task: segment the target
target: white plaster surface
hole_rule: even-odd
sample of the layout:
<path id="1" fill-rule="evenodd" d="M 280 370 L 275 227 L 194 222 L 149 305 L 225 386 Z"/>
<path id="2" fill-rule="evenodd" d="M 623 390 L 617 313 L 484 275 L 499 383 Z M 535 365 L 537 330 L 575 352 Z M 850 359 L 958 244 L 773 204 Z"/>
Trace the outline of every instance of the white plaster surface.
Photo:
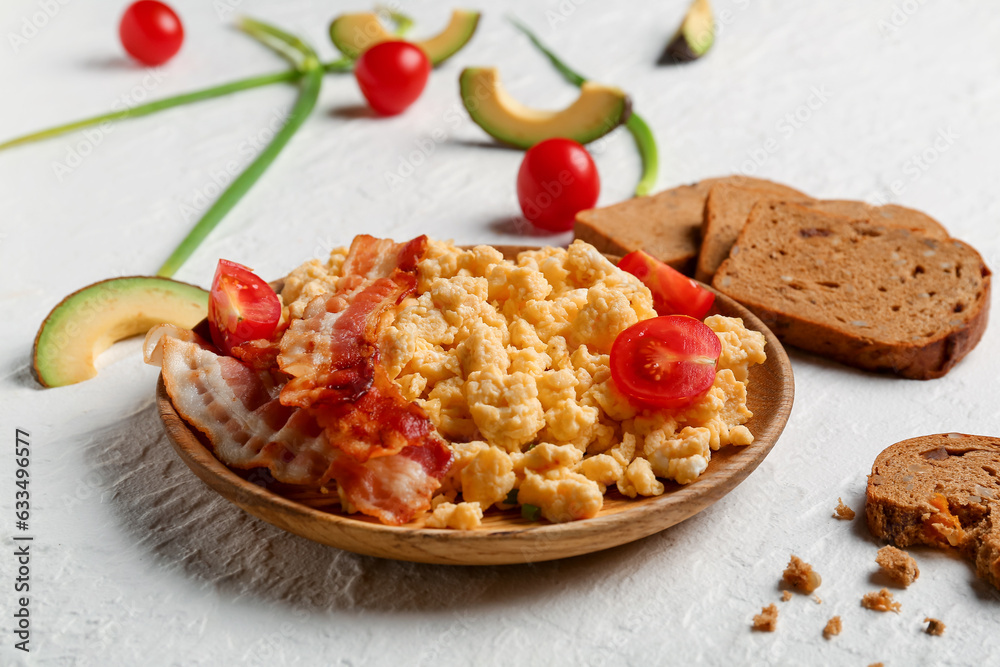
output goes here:
<path id="1" fill-rule="evenodd" d="M 215 192 L 212 176 L 246 160 L 249 143 L 293 102 L 293 89 L 279 85 L 123 123 L 100 135 L 74 134 L 0 153 L 0 406 L 4 445 L 0 450 L 0 665 L 681 665 L 987 665 L 998 661 L 1000 595 L 952 555 L 915 549 L 922 577 L 897 595 L 903 611 L 883 615 L 860 608 L 861 595 L 881 587 L 865 522 L 831 519 L 838 496 L 861 513 L 866 474 L 880 449 L 907 437 L 947 431 L 1000 435 L 1000 327 L 992 326 L 977 349 L 943 380 L 919 382 L 869 375 L 792 352 L 797 389 L 791 421 L 771 455 L 740 487 L 697 517 L 649 539 L 594 555 L 538 565 L 481 568 L 433 567 L 363 557 L 310 543 L 251 518 L 210 491 L 172 454 L 152 405 L 156 370 L 140 363 L 138 341 L 119 344 L 103 357 L 100 377 L 72 387 L 41 391 L 27 371 L 32 339 L 42 318 L 64 295 L 101 278 L 153 272 L 193 223 L 200 198 Z M 456 75 L 465 64 L 497 64 L 512 94 L 537 106 L 561 106 L 575 94 L 502 18 L 512 10 L 582 72 L 627 89 L 656 132 L 661 148 L 660 188 L 744 169 L 831 198 L 885 198 L 929 212 L 1000 268 L 996 168 L 1000 147 L 1000 13 L 992 2 L 904 0 L 714 0 L 723 27 L 710 57 L 689 66 L 663 69 L 653 64 L 684 9 L 684 0 L 469 3 L 487 12 L 471 46 L 434 74 L 421 100 L 402 117 L 368 118 L 352 76 L 328 76 L 316 112 L 263 179 L 179 272 L 177 278 L 207 286 L 220 255 L 250 265 L 265 277 L 277 276 L 363 231 L 405 239 L 424 232 L 466 243 L 567 242 L 566 236 L 525 236 L 513 190 L 520 153 L 496 147 L 458 108 Z M 332 58 L 325 26 L 340 10 L 369 8 L 368 2 L 172 0 L 188 27 L 184 51 L 154 77 L 124 61 L 115 32 L 123 1 L 4 0 L 0 20 L 0 140 L 108 108 L 125 94 L 160 97 L 285 66 L 231 27 L 230 5 L 298 32 Z M 13 650 L 13 433 L 16 427 L 32 433 L 31 654 Z M 595 148 L 606 204 L 628 197 L 639 169 L 630 137 L 620 129 Z M 820 605 L 803 595 L 779 603 L 778 578 L 791 552 L 811 562 L 823 576 Z M 446 18 L 448 3 L 406 3 L 421 30 L 434 31 Z M 751 633 L 751 617 L 771 601 L 781 609 L 777 633 Z M 393 191 L 384 175 L 421 148 L 430 155 Z M 16 53 L 10 40 L 47 7 L 53 15 Z M 90 140 L 92 151 L 61 179 L 52 167 Z M 843 618 L 843 634 L 825 642 L 820 630 L 835 613 Z M 947 623 L 943 638 L 922 633 L 925 615 Z M 804 120 L 797 128 L 782 119 L 797 111 Z"/>

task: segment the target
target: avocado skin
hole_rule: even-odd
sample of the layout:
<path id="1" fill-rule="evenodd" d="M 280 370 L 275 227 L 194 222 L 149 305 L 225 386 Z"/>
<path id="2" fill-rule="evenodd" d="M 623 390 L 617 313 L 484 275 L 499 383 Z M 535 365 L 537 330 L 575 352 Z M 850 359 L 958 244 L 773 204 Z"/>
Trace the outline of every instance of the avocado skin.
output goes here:
<path id="1" fill-rule="evenodd" d="M 65 297 L 49 313 L 40 326 L 33 343 L 31 371 L 33 378 L 44 387 L 64 386 L 58 379 L 59 354 L 65 344 L 59 337 L 72 335 L 74 329 L 82 328 L 74 320 L 85 316 L 90 317 L 99 312 L 102 304 L 110 303 L 116 298 L 146 294 L 152 299 L 162 299 L 168 294 L 178 299 L 178 305 L 200 304 L 207 315 L 208 292 L 197 286 L 167 278 L 146 276 L 128 276 L 103 280 L 80 289 Z"/>
<path id="2" fill-rule="evenodd" d="M 690 62 L 699 58 L 707 53 L 714 43 L 714 20 L 711 7 L 708 0 L 693 0 L 680 26 L 665 49 L 657 64 L 665 65 Z"/>

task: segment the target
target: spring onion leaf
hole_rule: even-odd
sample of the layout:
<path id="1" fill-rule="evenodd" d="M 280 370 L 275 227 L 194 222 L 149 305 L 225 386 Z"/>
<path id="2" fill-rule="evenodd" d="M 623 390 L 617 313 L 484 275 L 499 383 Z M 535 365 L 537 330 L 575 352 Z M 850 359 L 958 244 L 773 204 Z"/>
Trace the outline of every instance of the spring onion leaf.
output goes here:
<path id="1" fill-rule="evenodd" d="M 655 137 L 647 123 L 634 111 L 624 124 L 632 136 L 640 156 L 642 167 L 642 174 L 634 192 L 638 196 L 647 195 L 655 186 L 658 173 L 658 151 Z M 543 54 L 568 82 L 579 87 L 588 79 L 571 68 L 539 39 L 529 28 L 514 17 L 508 16 L 509 21 L 530 40 L 533 45 Z"/>
<path id="2" fill-rule="evenodd" d="M 301 74 L 299 95 L 285 124 L 275 135 L 271 142 L 216 200 L 158 271 L 157 275 L 170 278 L 190 256 L 213 229 L 259 179 L 309 116 L 319 96 L 324 70 L 313 49 L 297 38 L 269 25 L 250 19 L 245 19 L 241 25 L 252 36 L 279 50 L 285 56 L 298 61 Z"/>
<path id="3" fill-rule="evenodd" d="M 523 504 L 521 507 L 522 518 L 533 522 L 539 519 L 541 512 L 540 507 L 532 504 Z"/>

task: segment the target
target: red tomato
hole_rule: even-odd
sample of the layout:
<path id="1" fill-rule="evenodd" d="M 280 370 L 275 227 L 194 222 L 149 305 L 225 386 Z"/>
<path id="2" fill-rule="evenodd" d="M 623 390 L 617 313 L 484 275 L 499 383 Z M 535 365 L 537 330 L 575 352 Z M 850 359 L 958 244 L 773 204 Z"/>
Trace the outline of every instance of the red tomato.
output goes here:
<path id="1" fill-rule="evenodd" d="M 119 28 L 120 39 L 125 50 L 134 58 L 143 64 L 151 66 L 163 64 L 178 52 L 183 42 L 184 32 L 180 19 L 170 7 L 156 0 L 139 0 L 129 6 L 122 17 Z"/>
<path id="2" fill-rule="evenodd" d="M 641 250 L 637 250 L 624 256 L 617 267 L 636 276 L 649 288 L 653 296 L 655 309 L 659 315 L 681 314 L 700 319 L 704 318 L 710 310 L 714 302 L 715 294 L 671 267 Z"/>
<path id="3" fill-rule="evenodd" d="M 226 354 L 231 354 L 232 348 L 247 341 L 268 338 L 273 334 L 281 316 L 281 301 L 270 286 L 245 266 L 225 259 L 220 259 L 209 296 L 208 319 L 213 342 Z"/>
<path id="4" fill-rule="evenodd" d="M 517 190 L 520 207 L 525 217 L 537 227 L 554 232 L 572 230 L 576 213 L 595 206 L 600 190 L 600 181 L 596 165 L 584 147 L 572 140 L 561 138 L 553 138 L 538 143 L 526 152 L 520 167 L 517 179 Z"/>
<path id="5" fill-rule="evenodd" d="M 393 41 L 378 44 L 364 51 L 359 58 L 355 67 L 355 75 L 361 90 L 372 109 L 382 115 L 395 115 L 402 112 L 418 99 L 426 84 L 431 68 L 429 60 L 421 49 L 407 42 Z"/>
<path id="6" fill-rule="evenodd" d="M 714 382 L 717 362 L 721 352 L 721 341 L 709 327 L 697 319 L 681 315 L 657 317 L 637 323 L 617 336 L 610 352 L 610 367 L 613 380 L 618 389 L 635 404 L 658 408 L 681 408 L 690 404 L 708 392 Z"/>

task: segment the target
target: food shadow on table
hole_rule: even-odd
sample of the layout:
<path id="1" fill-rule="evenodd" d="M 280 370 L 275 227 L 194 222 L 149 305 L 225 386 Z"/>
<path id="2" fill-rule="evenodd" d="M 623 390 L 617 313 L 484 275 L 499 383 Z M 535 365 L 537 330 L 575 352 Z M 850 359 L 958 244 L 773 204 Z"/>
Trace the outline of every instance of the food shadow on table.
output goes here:
<path id="1" fill-rule="evenodd" d="M 405 611 L 460 610 L 478 606 L 517 603 L 527 597 L 544 600 L 575 586 L 588 587 L 611 571 L 626 579 L 654 558 L 663 558 L 665 543 L 680 539 L 694 518 L 667 531 L 633 543 L 584 556 L 535 564 L 473 567 L 428 565 L 363 556 L 315 543 L 286 532 L 248 514 L 213 491 L 196 477 L 174 453 L 165 435 L 155 405 L 151 404 L 115 425 L 93 434 L 84 456 L 102 479 L 111 480 L 106 496 L 125 531 L 162 566 L 234 598 L 251 597 L 311 613 L 339 610 Z"/>

